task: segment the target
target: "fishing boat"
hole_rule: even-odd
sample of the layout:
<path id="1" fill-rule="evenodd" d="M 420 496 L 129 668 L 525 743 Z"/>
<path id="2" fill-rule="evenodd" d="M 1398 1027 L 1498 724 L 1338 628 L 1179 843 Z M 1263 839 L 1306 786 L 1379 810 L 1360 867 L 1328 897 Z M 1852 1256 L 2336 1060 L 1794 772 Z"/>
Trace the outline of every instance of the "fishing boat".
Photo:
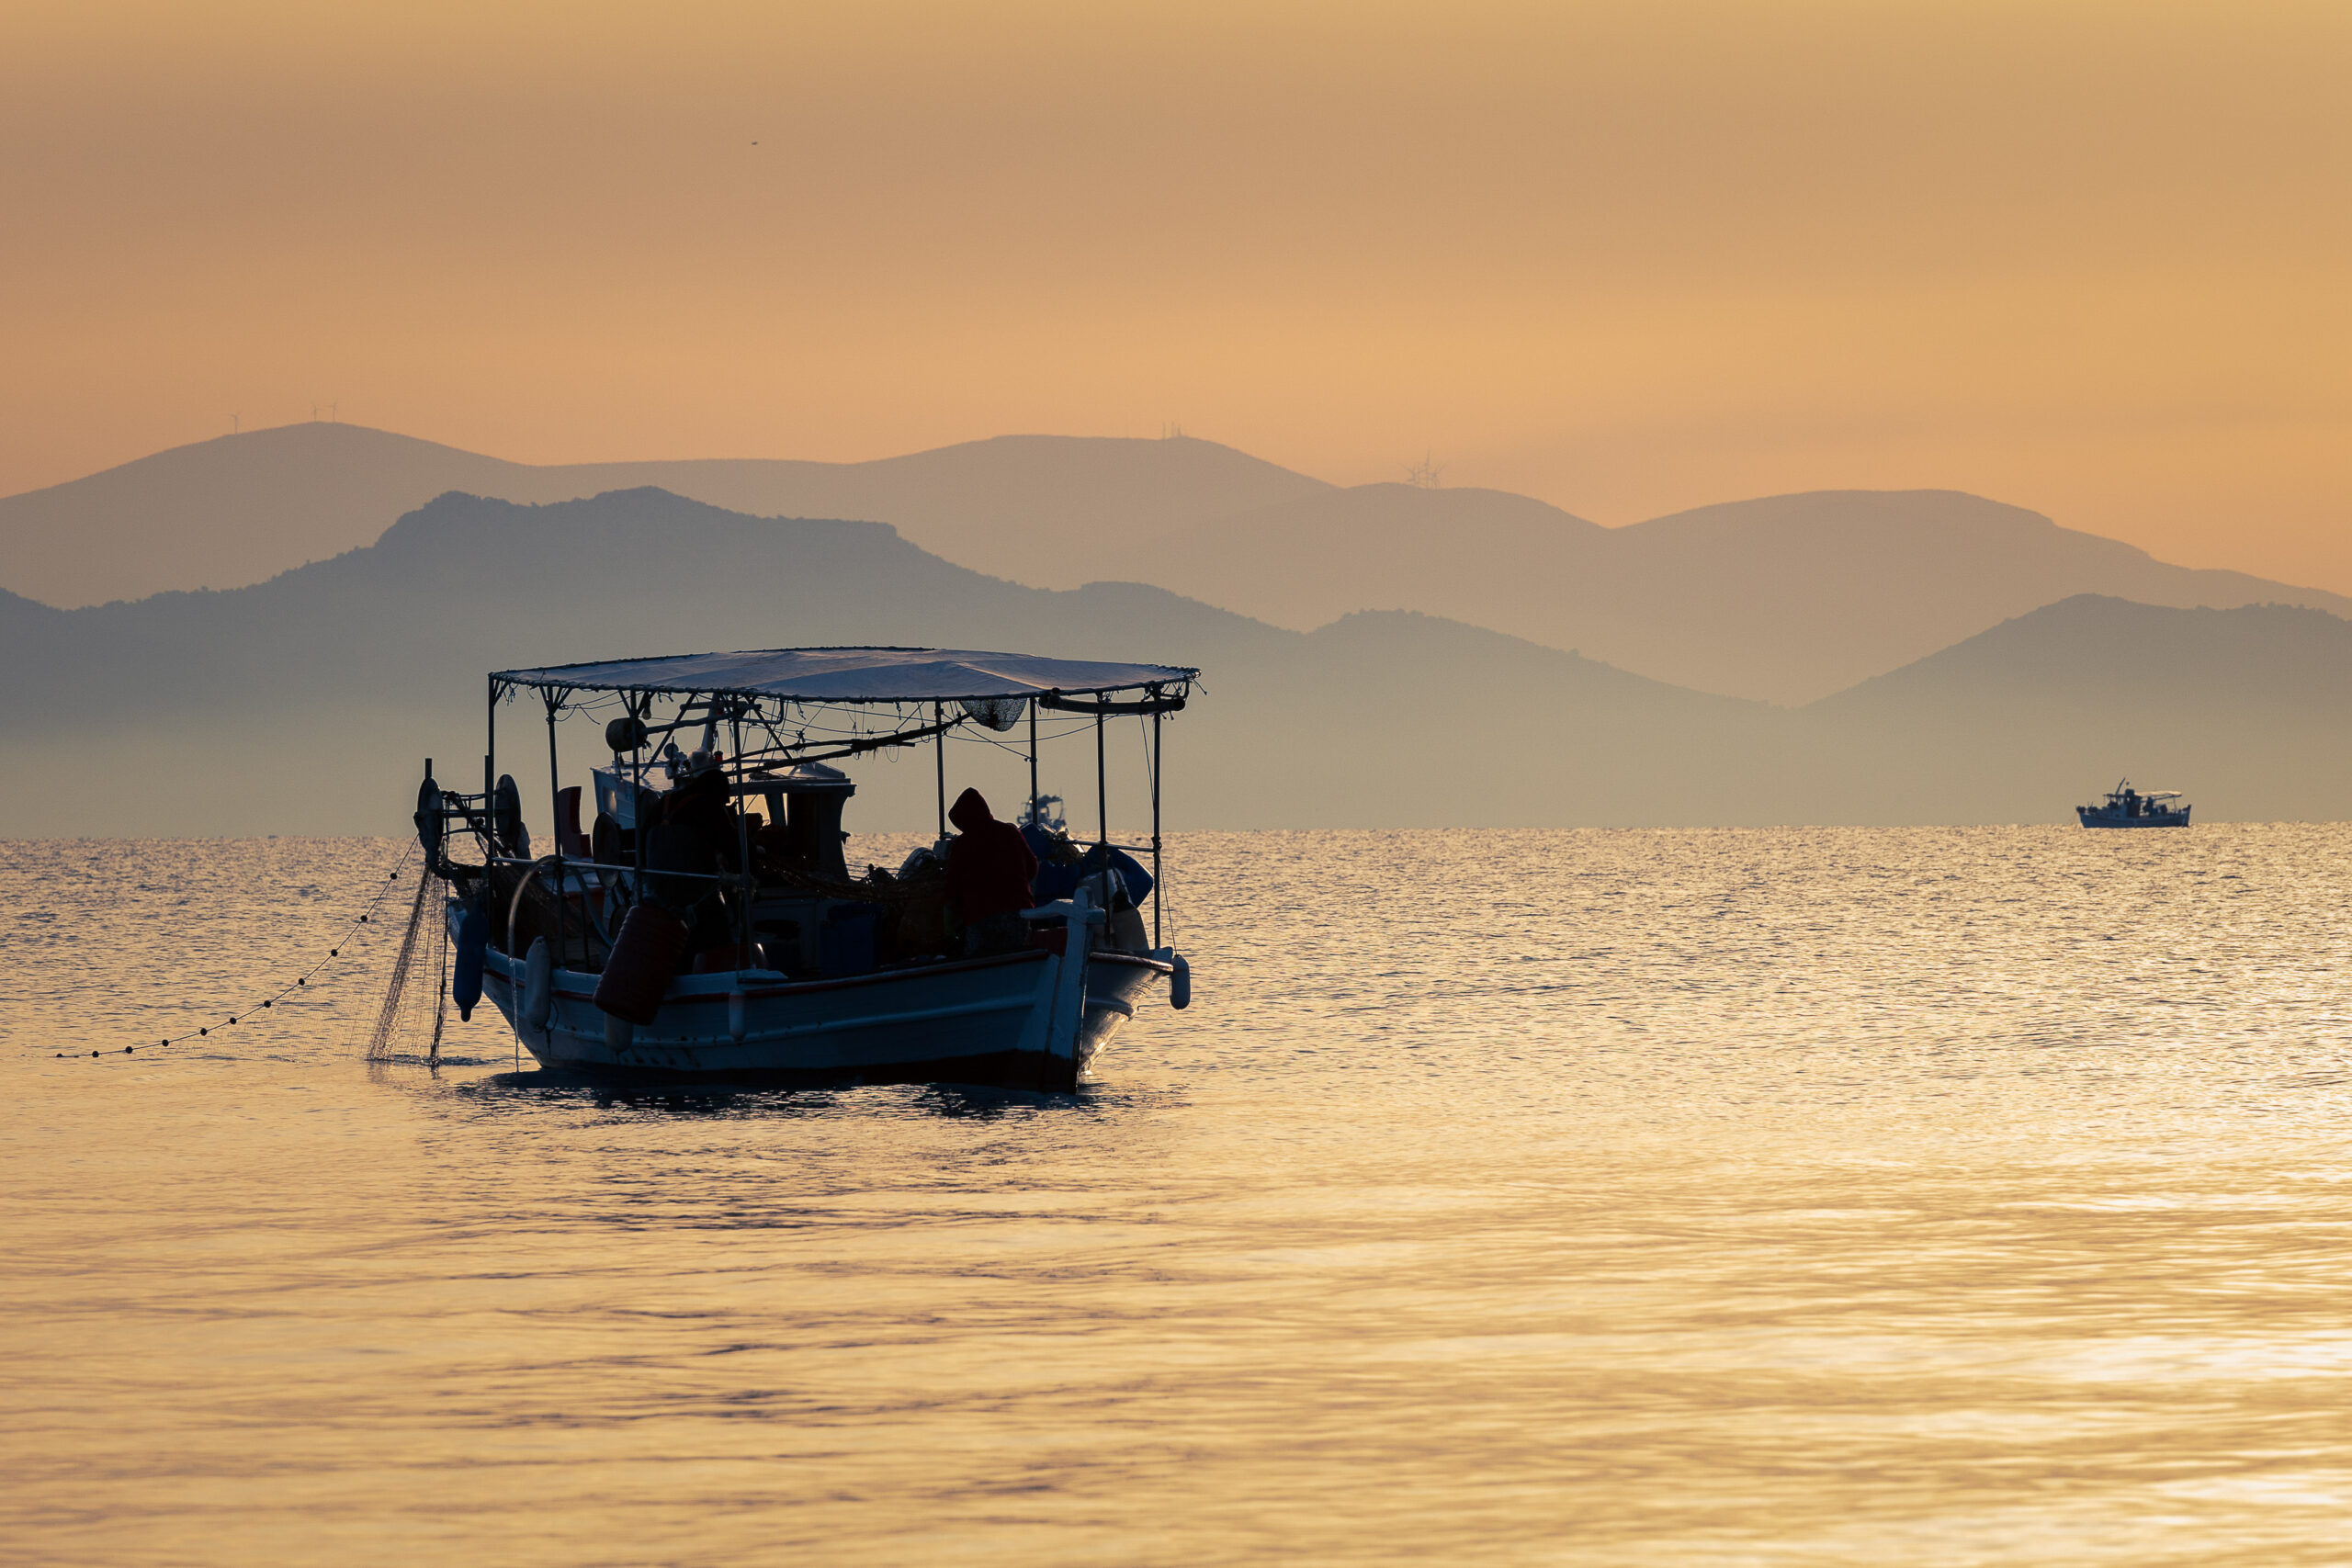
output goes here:
<path id="1" fill-rule="evenodd" d="M 446 880 L 452 999 L 465 1014 L 485 998 L 543 1066 L 621 1078 L 792 1083 L 945 1082 L 1051 1091 L 1072 1090 L 1159 984 L 1177 1010 L 1190 1002 L 1190 964 L 1161 940 L 1160 738 L 1164 720 L 1184 709 L 1197 670 L 929 648 L 797 648 L 501 671 L 488 675 L 489 737 L 479 794 L 445 788 L 427 763 L 414 821 L 434 869 Z M 975 738 L 1002 748 L 1025 719 L 1030 791 L 1020 832 L 1037 855 L 1033 907 L 959 931 L 944 888 L 963 836 L 948 834 L 948 742 Z M 939 838 L 893 866 L 850 871 L 842 823 L 856 785 L 835 763 L 901 748 L 934 750 Z M 533 850 L 514 778 L 498 773 L 500 708 L 527 697 L 545 714 L 552 842 Z M 1122 845 L 1110 837 L 1105 730 L 1132 718 L 1141 725 L 1150 806 L 1149 839 Z M 1040 743 L 1078 739 L 1091 728 L 1098 813 L 1091 844 L 1061 830 L 1060 799 L 1038 788 Z M 563 783 L 558 721 L 582 714 L 605 720 L 586 785 Z M 591 787 L 596 816 L 583 831 L 579 810 Z"/>
<path id="2" fill-rule="evenodd" d="M 2079 822 L 2084 828 L 2118 829 L 2183 827 L 2188 826 L 2192 806 L 2168 804 L 2182 799 L 2181 791 L 2143 791 L 2133 788 L 2127 777 L 2107 795 L 2102 805 L 2076 807 Z"/>

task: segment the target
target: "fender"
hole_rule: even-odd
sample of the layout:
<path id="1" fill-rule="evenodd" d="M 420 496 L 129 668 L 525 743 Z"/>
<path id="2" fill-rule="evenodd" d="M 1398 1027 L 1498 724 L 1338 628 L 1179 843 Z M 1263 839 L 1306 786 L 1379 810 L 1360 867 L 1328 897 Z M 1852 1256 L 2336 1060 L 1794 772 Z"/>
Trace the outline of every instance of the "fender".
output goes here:
<path id="1" fill-rule="evenodd" d="M 553 960 L 546 938 L 535 938 L 526 956 L 521 1018 L 532 1030 L 546 1033 L 551 1015 L 553 989 L 552 980 Z"/>
<path id="2" fill-rule="evenodd" d="M 482 994 L 484 964 L 490 922 L 478 902 L 469 906 L 459 923 L 451 979 L 451 998 L 458 1005 L 461 1021 L 469 1021 Z"/>

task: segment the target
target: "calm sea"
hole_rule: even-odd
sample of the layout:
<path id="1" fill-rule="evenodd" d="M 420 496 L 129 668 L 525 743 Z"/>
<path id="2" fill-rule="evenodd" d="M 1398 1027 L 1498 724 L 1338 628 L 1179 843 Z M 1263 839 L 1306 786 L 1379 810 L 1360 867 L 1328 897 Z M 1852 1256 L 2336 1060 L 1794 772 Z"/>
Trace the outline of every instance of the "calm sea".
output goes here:
<path id="1" fill-rule="evenodd" d="M 487 1011 L 452 1036 L 442 1069 L 362 1060 L 398 919 L 388 914 L 288 1003 L 192 1045 L 150 1046 L 243 1008 L 320 957 L 401 856 L 392 840 L 0 842 L 0 1561 L 121 1564 L 508 1563 L 2344 1563 L 2352 1551 L 2352 828 L 2201 826 L 2182 833 L 1995 829 L 1188 835 L 1174 851 L 1174 936 L 1197 976 L 1190 1012 L 1145 1008 L 1085 1093 L 1063 1100 L 902 1088 L 797 1093 L 610 1094 L 523 1069 Z"/>

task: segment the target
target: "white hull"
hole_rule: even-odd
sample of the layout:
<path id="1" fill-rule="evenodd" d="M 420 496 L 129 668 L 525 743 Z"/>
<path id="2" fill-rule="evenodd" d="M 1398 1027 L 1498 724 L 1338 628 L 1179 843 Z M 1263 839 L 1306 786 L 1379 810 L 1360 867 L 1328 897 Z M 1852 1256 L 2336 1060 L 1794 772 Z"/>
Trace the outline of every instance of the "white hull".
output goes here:
<path id="1" fill-rule="evenodd" d="M 837 979 L 796 982 L 762 971 L 682 976 L 673 981 L 653 1022 L 639 1027 L 611 1018 L 594 1006 L 595 975 L 555 970 L 537 1020 L 526 961 L 492 951 L 485 954 L 483 993 L 514 1028 L 523 1046 L 545 1066 L 612 1077 L 801 1083 L 877 1082 L 964 1082 L 1052 1091 L 1073 1089 L 1154 981 L 1175 971 L 1173 956 L 1097 951 L 1075 962 L 1046 951 L 1031 951 Z"/>

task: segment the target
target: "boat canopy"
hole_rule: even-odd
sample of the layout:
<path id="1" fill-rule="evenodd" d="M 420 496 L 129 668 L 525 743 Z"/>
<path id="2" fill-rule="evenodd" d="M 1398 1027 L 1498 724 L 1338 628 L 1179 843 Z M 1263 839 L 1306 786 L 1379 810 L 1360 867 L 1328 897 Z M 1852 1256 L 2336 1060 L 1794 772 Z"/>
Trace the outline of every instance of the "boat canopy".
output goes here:
<path id="1" fill-rule="evenodd" d="M 1029 697 L 1051 694 L 1083 694 L 1101 698 L 1118 692 L 1182 688 L 1199 674 L 1196 669 L 1149 664 L 1070 660 L 998 652 L 888 647 L 839 647 L 706 653 L 496 671 L 490 680 L 503 686 L 694 695 L 728 695 L 826 704 L 889 704 Z"/>

